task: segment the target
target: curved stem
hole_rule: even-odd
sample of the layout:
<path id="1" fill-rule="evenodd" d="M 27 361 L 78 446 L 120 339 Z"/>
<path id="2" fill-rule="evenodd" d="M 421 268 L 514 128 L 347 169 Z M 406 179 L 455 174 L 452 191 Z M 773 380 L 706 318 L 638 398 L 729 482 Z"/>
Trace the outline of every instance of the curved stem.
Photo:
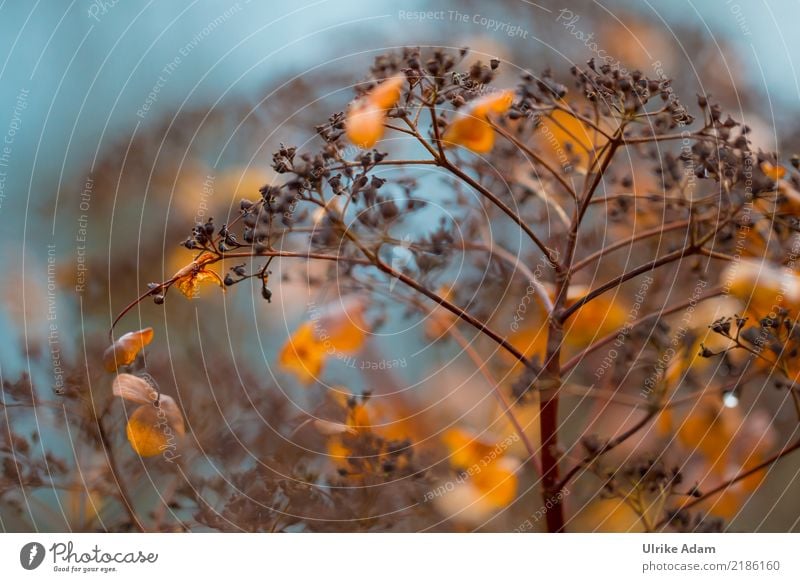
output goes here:
<path id="1" fill-rule="evenodd" d="M 548 164 L 542 157 L 537 154 L 526 145 L 518 140 L 514 136 L 495 124 L 490 122 L 490 124 L 495 130 L 521 150 L 529 157 L 547 170 L 571 196 L 574 199 L 578 198 L 574 188 L 566 181 L 559 171 Z"/>
<path id="2" fill-rule="evenodd" d="M 574 263 L 569 272 L 573 274 L 601 258 L 607 254 L 616 250 L 633 245 L 639 241 L 656 236 L 663 233 L 686 228 L 690 225 L 690 220 L 683 220 L 650 229 L 635 235 L 627 239 L 618 241 L 612 244 L 602 248 L 583 259 Z"/>
<path id="3" fill-rule="evenodd" d="M 502 247 L 490 247 L 483 244 L 473 244 L 465 243 L 462 248 L 467 249 L 482 250 L 501 259 L 517 268 L 522 274 L 526 276 L 536 292 L 535 294 L 541 305 L 545 310 L 547 314 L 552 314 L 554 307 L 552 301 L 546 289 L 534 272 L 533 272 L 516 256 Z"/>
<path id="4" fill-rule="evenodd" d="M 562 490 L 582 470 L 590 464 L 596 459 L 622 444 L 637 433 L 653 420 L 657 414 L 661 411 L 661 407 L 654 407 L 647 412 L 643 418 L 623 433 L 605 444 L 596 452 L 586 456 L 585 458 L 570 469 L 558 484 L 558 490 Z"/>
<path id="5" fill-rule="evenodd" d="M 689 248 L 682 248 L 659 258 L 642 265 L 611 280 L 588 293 L 563 310 L 562 315 L 563 320 L 567 319 L 584 305 L 600 295 L 608 291 L 637 276 L 672 262 L 697 253 L 697 251 Z"/>
<path id="6" fill-rule="evenodd" d="M 710 497 L 722 492 L 738 482 L 764 469 L 775 463 L 782 458 L 800 449 L 800 441 L 798 441 L 788 446 L 764 461 L 749 469 L 741 472 L 734 477 L 708 491 L 704 492 L 701 496 L 682 506 L 682 509 L 689 509 L 706 500 Z M 656 526 L 656 528 L 661 528 L 669 523 L 669 518 L 664 518 Z"/>
<path id="7" fill-rule="evenodd" d="M 380 270 L 402 282 L 440 305 L 477 329 L 497 343 L 529 369 L 538 373 L 539 369 L 515 347 L 494 331 L 485 323 L 479 320 L 441 296 L 429 290 L 412 278 L 401 272 L 396 271 L 382 261 L 377 259 L 373 264 Z"/>
<path id="8" fill-rule="evenodd" d="M 656 320 L 679 311 L 688 307 L 693 303 L 698 303 L 707 299 L 713 298 L 723 294 L 722 288 L 715 288 L 705 295 L 696 300 L 692 299 L 685 301 L 657 312 L 650 313 L 632 322 L 622 329 L 626 329 L 629 334 L 632 329 L 646 323 L 651 320 Z M 590 354 L 611 342 L 620 335 L 621 331 L 618 330 L 608 334 L 595 342 L 574 356 L 562 366 L 562 374 L 571 370 Z"/>
<path id="9" fill-rule="evenodd" d="M 544 254 L 553 266 L 557 268 L 557 260 L 551 251 L 519 215 L 489 190 L 451 162 L 445 155 L 440 155 L 419 132 L 409 119 L 404 118 L 417 139 L 431 154 L 441 167 L 449 171 L 490 201 L 520 227 L 525 233 Z"/>

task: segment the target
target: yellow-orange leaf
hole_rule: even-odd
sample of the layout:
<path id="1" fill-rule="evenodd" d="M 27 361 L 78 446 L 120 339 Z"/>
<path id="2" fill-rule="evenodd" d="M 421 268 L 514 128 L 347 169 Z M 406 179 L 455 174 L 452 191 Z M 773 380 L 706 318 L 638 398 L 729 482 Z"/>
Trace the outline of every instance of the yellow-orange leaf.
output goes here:
<path id="1" fill-rule="evenodd" d="M 402 86 L 405 81 L 405 76 L 396 76 L 382 82 L 369 93 L 358 100 L 349 109 L 345 124 L 346 135 L 350 141 L 362 148 L 371 148 L 380 140 L 384 132 L 384 124 L 388 111 L 400 100 Z"/>
<path id="2" fill-rule="evenodd" d="M 467 469 L 480 462 L 484 458 L 488 458 L 495 447 L 496 443 L 490 438 L 485 435 L 477 435 L 470 431 L 458 427 L 447 430 L 443 437 L 443 441 L 451 452 L 450 461 L 453 466 L 462 469 Z"/>
<path id="3" fill-rule="evenodd" d="M 459 145 L 478 153 L 487 153 L 494 147 L 495 133 L 489 122 L 489 114 L 500 114 L 506 112 L 511 106 L 513 99 L 513 93 L 508 90 L 490 94 L 475 100 L 457 113 L 441 138 L 447 146 Z"/>
<path id="4" fill-rule="evenodd" d="M 314 314 L 314 320 L 302 323 L 282 348 L 278 360 L 279 365 L 285 370 L 292 373 L 302 382 L 308 384 L 318 377 L 322 370 L 326 359 L 330 357 L 338 357 L 355 352 L 360 349 L 364 342 L 366 325 L 363 314 L 364 304 L 357 300 L 345 300 L 340 304 L 327 307 Z"/>
<path id="5" fill-rule="evenodd" d="M 146 457 L 158 455 L 169 449 L 176 447 L 178 440 L 184 436 L 185 432 L 183 419 L 172 397 L 162 395 L 157 406 L 156 403 L 138 406 L 130 417 L 126 429 L 127 437 L 132 448 L 139 456 Z"/>
<path id="6" fill-rule="evenodd" d="M 512 502 L 516 496 L 518 485 L 518 479 L 516 475 L 518 464 L 514 460 L 503 458 L 496 462 L 487 465 L 475 473 L 472 478 L 474 484 L 480 492 L 482 500 L 493 508 L 498 509 L 506 506 Z"/>
<path id="7" fill-rule="evenodd" d="M 348 412 L 347 425 L 357 432 L 369 432 L 371 425 L 370 417 L 364 403 L 358 403 L 351 406 Z"/>
<path id="8" fill-rule="evenodd" d="M 782 178 L 783 178 L 786 172 L 786 168 L 780 165 L 774 165 L 766 161 L 759 164 L 762 171 L 767 177 L 776 182 Z"/>
<path id="9" fill-rule="evenodd" d="M 437 507 L 442 513 L 459 521 L 478 524 L 484 522 L 491 514 L 513 502 L 517 495 L 518 481 L 516 473 L 520 465 L 516 459 L 504 456 L 510 439 L 498 442 L 484 436 L 478 436 L 467 430 L 457 428 L 449 430 L 443 438 L 451 451 L 450 461 L 453 467 L 462 471 L 467 475 L 466 479 L 460 480 L 444 494 L 435 499 Z"/>
<path id="10" fill-rule="evenodd" d="M 767 315 L 776 308 L 782 307 L 795 308 L 800 304 L 800 277 L 790 270 L 773 265 L 763 261 L 753 260 L 744 260 L 731 264 L 721 279 L 728 283 L 730 293 L 745 303 L 749 310 L 761 316 Z"/>
<path id="11" fill-rule="evenodd" d="M 294 374 L 302 383 L 309 383 L 319 376 L 322 369 L 325 357 L 324 347 L 317 339 L 311 322 L 306 322 L 298 328 L 281 350 L 278 361 L 280 366 L 285 370 Z"/>
<path id="12" fill-rule="evenodd" d="M 373 105 L 382 109 L 389 109 L 397 103 L 401 95 L 401 89 L 405 81 L 405 75 L 399 75 L 390 78 L 382 82 L 373 89 L 369 95 L 368 98 Z"/>
<path id="13" fill-rule="evenodd" d="M 110 346 L 105 351 L 103 355 L 103 363 L 106 370 L 110 372 L 114 372 L 121 366 L 131 364 L 142 349 L 151 342 L 154 334 L 153 329 L 149 327 L 138 331 L 126 333 L 119 338 Z"/>
<path id="14" fill-rule="evenodd" d="M 332 314 L 321 319 L 316 332 L 317 338 L 323 345 L 328 353 L 335 352 L 352 353 L 361 348 L 365 340 L 365 328 L 366 324 L 363 317 L 363 310 L 359 307 Z"/>
<path id="15" fill-rule="evenodd" d="M 155 389 L 147 382 L 142 378 L 131 374 L 121 373 L 115 378 L 112 385 L 112 392 L 114 396 L 139 404 L 151 404 L 157 399 L 158 395 Z"/>
<path id="16" fill-rule="evenodd" d="M 205 266 L 216 259 L 215 255 L 209 252 L 205 252 L 192 262 L 181 269 L 173 275 L 174 283 L 180 292 L 188 298 L 192 299 L 196 297 L 199 291 L 200 284 L 205 283 L 215 283 L 225 290 L 224 283 L 217 273 Z"/>
<path id="17" fill-rule="evenodd" d="M 563 110 L 556 110 L 543 119 L 542 129 L 539 133 L 543 142 L 541 151 L 564 167 L 570 165 L 569 157 L 567 152 L 571 151 L 577 158 L 580 167 L 584 169 L 588 166 L 591 157 L 587 150 L 591 152 L 595 146 L 600 147 L 607 141 L 604 136 L 573 115 Z"/>
<path id="18" fill-rule="evenodd" d="M 224 283 L 216 272 L 203 268 L 183 278 L 176 280 L 175 284 L 181 293 L 191 299 L 196 297 L 199 292 L 199 287 L 201 283 L 217 283 L 224 291 Z"/>

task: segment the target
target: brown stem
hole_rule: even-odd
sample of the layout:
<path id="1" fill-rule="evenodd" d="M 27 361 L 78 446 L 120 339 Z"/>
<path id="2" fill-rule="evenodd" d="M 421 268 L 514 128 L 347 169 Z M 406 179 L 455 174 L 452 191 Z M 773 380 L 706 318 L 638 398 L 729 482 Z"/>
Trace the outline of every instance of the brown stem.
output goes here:
<path id="1" fill-rule="evenodd" d="M 558 422 L 558 408 L 559 400 L 557 394 L 543 401 L 540 412 L 540 428 L 542 435 L 542 482 L 544 494 L 545 507 L 550 507 L 546 514 L 546 523 L 548 532 L 559 533 L 564 531 L 564 511 L 561 496 L 557 495 L 561 490 L 559 485 Z"/>
<path id="2" fill-rule="evenodd" d="M 618 241 L 595 252 L 583 259 L 574 263 L 571 268 L 571 274 L 602 258 L 607 254 L 616 250 L 630 246 L 637 242 L 663 233 L 686 228 L 690 225 L 690 220 L 682 220 L 650 229 L 635 235 L 627 239 Z"/>
<path id="3" fill-rule="evenodd" d="M 558 413 L 559 391 L 562 379 L 561 364 L 561 347 L 563 340 L 564 307 L 570 282 L 570 271 L 574 257 L 579 227 L 591 199 L 619 144 L 618 138 L 621 127 L 614 138 L 603 147 L 598 155 L 604 157 L 597 170 L 590 180 L 588 176 L 582 198 L 576 200 L 573 220 L 567 238 L 563 260 L 556 270 L 557 285 L 553 313 L 549 316 L 547 346 L 545 362 L 546 377 L 544 382 L 540 382 L 542 401 L 540 413 L 540 428 L 542 443 L 542 492 L 544 505 L 550 508 L 546 514 L 547 531 L 552 533 L 563 532 L 565 525 L 563 499 L 559 485 L 560 479 L 558 433 L 559 425 Z"/>
<path id="4" fill-rule="evenodd" d="M 562 315 L 563 321 L 567 319 L 584 305 L 590 301 L 606 292 L 639 275 L 696 253 L 698 251 L 688 248 L 682 248 L 659 258 L 642 265 L 611 280 L 597 288 L 589 292 L 562 311 Z"/>
<path id="5" fill-rule="evenodd" d="M 688 300 L 662 310 L 648 314 L 630 323 L 627 327 L 627 334 L 636 327 L 646 323 L 651 320 L 658 319 L 667 316 L 684 309 L 695 302 L 700 302 L 721 295 L 724 291 L 720 288 L 715 288 L 705 295 L 696 300 L 692 299 Z M 571 370 L 590 354 L 602 347 L 610 343 L 619 336 L 621 330 L 617 330 L 608 334 L 595 342 L 573 357 L 562 366 L 562 374 Z"/>
<path id="6" fill-rule="evenodd" d="M 547 352 L 545 367 L 547 374 L 544 385 L 541 386 L 542 399 L 539 419 L 542 445 L 542 490 L 544 506 L 550 508 L 546 513 L 546 523 L 548 532 L 555 533 L 563 532 L 565 523 L 563 501 L 558 484 L 560 478 L 558 434 L 559 424 L 558 414 L 561 377 L 560 361 L 561 357 L 561 345 L 563 341 L 563 325 L 557 314 L 562 308 L 566 295 L 560 290 L 557 296 L 555 306 L 556 312 L 550 315 L 548 327 Z M 564 273 L 558 276 L 562 284 L 568 280 L 568 274 Z"/>
<path id="7" fill-rule="evenodd" d="M 744 479 L 768 467 L 784 457 L 800 448 L 800 441 L 798 441 L 776 453 L 761 463 L 745 471 L 741 472 L 734 477 L 708 491 L 704 492 L 701 496 L 682 506 L 682 509 L 689 509 L 706 500 L 710 497 L 722 492 L 731 486 Z M 669 518 L 664 518 L 655 527 L 660 528 L 668 524 Z"/>
<path id="8" fill-rule="evenodd" d="M 571 468 L 557 486 L 557 490 L 562 490 L 579 472 L 590 464 L 596 459 L 622 444 L 641 430 L 660 412 L 661 407 L 653 407 L 647 412 L 643 418 L 626 431 L 614 439 L 610 440 L 597 451 L 587 456 L 580 462 Z"/>
<path id="9" fill-rule="evenodd" d="M 540 156 L 525 144 L 521 142 L 514 136 L 492 122 L 491 125 L 495 130 L 521 150 L 529 157 L 538 163 L 548 171 L 562 186 L 573 199 L 577 199 L 577 194 L 572 186 L 566 180 L 559 171 L 551 166 Z"/>
<path id="10" fill-rule="evenodd" d="M 437 161 L 438 165 L 455 175 L 490 201 L 517 224 L 545 255 L 553 266 L 557 265 L 556 258 L 549 249 L 533 231 L 523 219 L 489 190 L 455 165 L 444 155 L 439 153 L 419 132 L 415 124 L 404 115 L 403 119 L 415 137 L 432 156 Z M 441 139 L 437 138 L 438 145 L 441 146 Z"/>
<path id="11" fill-rule="evenodd" d="M 501 200 L 490 191 L 462 170 L 445 158 L 442 161 L 441 166 L 448 170 L 488 199 L 519 226 L 544 254 L 550 264 L 557 268 L 557 258 L 555 255 L 533 231 L 525 221 Z"/>
<path id="12" fill-rule="evenodd" d="M 484 244 L 464 243 L 461 247 L 465 249 L 481 250 L 499 258 L 513 266 L 523 275 L 528 278 L 529 283 L 534 287 L 535 295 L 543 308 L 548 315 L 552 313 L 554 307 L 551 299 L 545 287 L 538 279 L 537 275 L 528 268 L 525 264 L 521 262 L 520 258 L 502 247 L 497 245 L 491 247 Z"/>
<path id="13" fill-rule="evenodd" d="M 495 332 L 485 323 L 479 320 L 441 296 L 431 291 L 412 278 L 401 272 L 396 271 L 382 261 L 376 259 L 372 264 L 385 273 L 395 278 L 432 300 L 471 325 L 493 340 L 511 354 L 524 365 L 531 370 L 538 373 L 540 369 L 504 338 Z"/>
<path id="14" fill-rule="evenodd" d="M 431 118 L 431 122 L 434 136 L 434 140 L 441 159 L 446 158 L 445 153 L 441 138 L 435 107 L 432 103 L 428 105 Z M 432 97 L 432 102 L 435 103 L 436 99 L 436 94 L 434 90 L 434 94 Z"/>
<path id="15" fill-rule="evenodd" d="M 720 138 L 712 135 L 708 135 L 696 133 L 690 135 L 676 134 L 670 134 L 634 137 L 625 137 L 623 141 L 623 145 L 630 145 L 650 143 L 665 141 L 671 141 L 689 139 L 701 141 L 712 141 L 716 143 L 723 142 L 725 141 Z"/>

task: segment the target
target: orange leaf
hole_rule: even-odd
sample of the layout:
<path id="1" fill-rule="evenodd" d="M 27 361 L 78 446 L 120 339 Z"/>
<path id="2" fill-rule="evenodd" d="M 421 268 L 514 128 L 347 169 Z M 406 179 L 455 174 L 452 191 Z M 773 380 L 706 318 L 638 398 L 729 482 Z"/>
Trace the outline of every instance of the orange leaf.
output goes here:
<path id="1" fill-rule="evenodd" d="M 769 162 L 765 161 L 760 164 L 760 168 L 765 175 L 772 180 L 776 182 L 782 178 L 786 172 L 786 168 L 780 165 L 774 165 Z"/>
<path id="2" fill-rule="evenodd" d="M 606 138 L 595 130 L 570 113 L 560 110 L 555 110 L 550 115 L 543 118 L 543 124 L 540 133 L 542 144 L 542 151 L 549 157 L 563 166 L 569 165 L 569 150 L 577 157 L 581 168 L 588 166 L 591 157 L 586 150 L 592 151 L 596 142 L 599 148 L 605 143 Z"/>
<path id="3" fill-rule="evenodd" d="M 506 112 L 511 106 L 513 99 L 513 93 L 507 90 L 490 94 L 475 100 L 469 104 L 463 109 L 457 112 L 453 120 L 447 128 L 442 139 L 448 146 L 459 145 L 467 148 L 476 153 L 487 153 L 493 148 L 495 137 L 495 131 L 488 122 L 490 114 L 500 114 Z"/>
<path id="4" fill-rule="evenodd" d="M 396 76 L 382 82 L 369 93 L 354 103 L 349 109 L 345 124 L 346 134 L 349 140 L 360 147 L 365 149 L 373 147 L 381 138 L 384 132 L 384 124 L 388 111 L 400 100 L 402 86 L 405 81 L 405 76 Z"/>
<path id="5" fill-rule="evenodd" d="M 184 267 L 173 275 L 174 283 L 182 294 L 191 299 L 195 298 L 198 294 L 200 284 L 208 282 L 215 283 L 225 291 L 224 283 L 217 273 L 212 270 L 208 269 L 205 265 L 217 259 L 213 253 L 206 252 L 202 254 L 190 264 Z"/>
<path id="6" fill-rule="evenodd" d="M 185 435 L 184 421 L 177 406 L 171 397 L 162 395 L 159 400 L 158 405 L 152 404 L 142 405 L 137 408 L 130 417 L 126 429 L 127 437 L 134 451 L 139 455 L 143 457 L 155 456 L 177 446 L 177 441 Z"/>
<path id="7" fill-rule="evenodd" d="M 405 75 L 400 75 L 390 78 L 382 82 L 372 90 L 368 98 L 373 106 L 383 109 L 390 109 L 397 103 L 401 96 L 401 89 L 405 81 Z"/>
<path id="8" fill-rule="evenodd" d="M 473 483 L 481 493 L 482 500 L 493 508 L 503 508 L 513 501 L 516 496 L 518 481 L 516 474 L 519 465 L 512 459 L 505 458 L 487 465 L 476 472 L 472 478 Z"/>
<path id="9" fill-rule="evenodd" d="M 129 374 L 122 373 L 115 378 L 112 385 L 112 391 L 113 395 L 138 404 L 152 404 L 157 398 L 157 392 L 150 384 L 140 377 Z"/>
<path id="10" fill-rule="evenodd" d="M 107 371 L 114 372 L 121 366 L 131 364 L 142 349 L 151 342 L 154 334 L 153 329 L 149 327 L 138 331 L 126 333 L 119 338 L 110 346 L 105 351 L 103 355 L 103 364 Z"/>
<path id="11" fill-rule="evenodd" d="M 485 435 L 477 435 L 470 431 L 460 428 L 451 428 L 443 435 L 443 440 L 445 444 L 451 451 L 450 461 L 453 466 L 462 469 L 467 469 L 476 464 L 480 463 L 482 459 L 491 457 L 491 453 L 495 449 L 496 443 Z"/>
<path id="12" fill-rule="evenodd" d="M 776 307 L 796 308 L 800 303 L 800 277 L 790 270 L 766 262 L 755 260 L 743 260 L 731 264 L 721 279 L 727 282 L 731 294 L 744 302 L 750 311 L 762 316 L 767 314 Z"/>
<path id="13" fill-rule="evenodd" d="M 327 358 L 355 352 L 360 349 L 365 340 L 365 330 L 366 324 L 363 316 L 364 306 L 361 301 L 346 299 L 340 304 L 329 306 L 313 314 L 313 320 L 303 323 L 289 339 L 280 352 L 278 362 L 282 368 L 294 374 L 302 382 L 308 384 L 319 376 Z"/>
<path id="14" fill-rule="evenodd" d="M 318 377 L 323 367 L 325 356 L 324 348 L 317 340 L 314 331 L 312 322 L 306 322 L 298 328 L 281 350 L 278 360 L 279 365 L 285 370 L 294 374 L 302 383 L 309 383 Z"/>

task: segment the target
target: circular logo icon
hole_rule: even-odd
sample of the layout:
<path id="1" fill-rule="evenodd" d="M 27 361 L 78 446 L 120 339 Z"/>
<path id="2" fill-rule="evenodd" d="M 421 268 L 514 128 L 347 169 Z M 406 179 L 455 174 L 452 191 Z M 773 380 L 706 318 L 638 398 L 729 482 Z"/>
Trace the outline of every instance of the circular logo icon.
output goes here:
<path id="1" fill-rule="evenodd" d="M 29 542 L 23 546 L 20 552 L 20 562 L 23 568 L 27 570 L 32 570 L 41 565 L 45 557 L 45 549 L 43 545 L 37 542 Z"/>

